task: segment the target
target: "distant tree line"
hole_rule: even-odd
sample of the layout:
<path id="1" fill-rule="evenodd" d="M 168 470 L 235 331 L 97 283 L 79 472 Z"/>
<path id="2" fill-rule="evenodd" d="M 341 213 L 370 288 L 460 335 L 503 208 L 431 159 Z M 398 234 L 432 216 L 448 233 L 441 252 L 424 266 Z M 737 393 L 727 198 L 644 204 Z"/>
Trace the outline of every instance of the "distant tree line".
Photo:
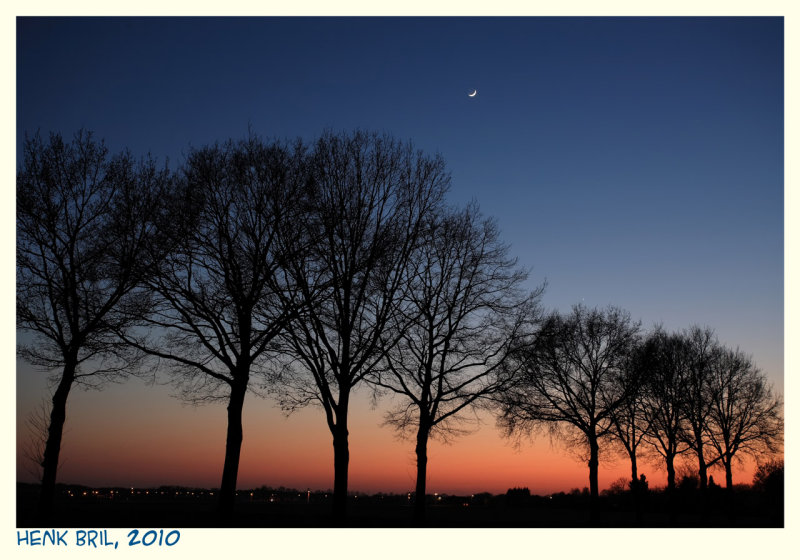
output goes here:
<path id="1" fill-rule="evenodd" d="M 531 433 L 543 428 L 586 451 L 589 469 L 589 491 L 593 505 L 598 497 L 598 469 L 601 443 L 628 456 L 631 466 L 630 488 L 636 493 L 645 482 L 638 474 L 638 458 L 641 453 L 662 458 L 667 472 L 667 493 L 675 490 L 676 458 L 691 453 L 697 462 L 701 491 L 708 487 L 708 468 L 718 465 L 724 469 L 727 489 L 733 489 L 732 468 L 744 455 L 767 460 L 782 450 L 783 433 L 782 402 L 749 356 L 721 345 L 709 328 L 694 327 L 675 334 L 658 327 L 648 333 L 642 333 L 639 324 L 619 308 L 589 309 L 579 304 L 566 314 L 554 312 L 544 320 L 532 344 L 515 354 L 516 383 L 498 395 L 500 424 L 509 435 Z"/>
<path id="2" fill-rule="evenodd" d="M 732 466 L 744 453 L 779 452 L 782 441 L 782 404 L 748 356 L 720 345 L 710 330 L 696 327 L 673 335 L 657 328 L 646 335 L 624 310 L 575 307 L 571 313 L 543 313 L 540 302 L 544 286 L 526 290 L 528 274 L 509 253 L 495 222 L 482 216 L 475 202 L 459 209 L 446 203 L 450 177 L 440 156 L 429 156 L 386 134 L 327 132 L 313 142 L 266 141 L 256 136 L 190 150 L 182 166 L 174 171 L 125 152 L 113 155 L 89 133 L 81 131 L 69 142 L 58 135 L 27 137 L 17 180 L 17 327 L 31 334 L 19 344 L 19 356 L 52 374 L 54 390 L 41 457 L 42 477 L 39 511 L 43 521 L 51 515 L 68 394 L 74 386 L 98 386 L 112 378 L 156 369 L 167 372 L 188 400 L 223 400 L 227 405 L 227 436 L 219 499 L 220 515 L 229 516 L 233 510 L 243 432 L 242 413 L 246 395 L 266 389 L 287 412 L 312 404 L 322 408 L 334 447 L 333 513 L 336 519 L 345 519 L 348 482 L 350 401 L 357 386 L 370 387 L 376 398 L 393 395 L 386 423 L 414 439 L 417 464 L 415 519 L 424 521 L 429 438 L 462 434 L 468 411 L 492 410 L 509 436 L 545 428 L 555 435 L 577 438 L 587 453 L 591 496 L 597 498 L 600 445 L 622 449 L 631 460 L 632 488 L 637 484 L 637 458 L 645 448 L 663 457 L 672 489 L 676 457 L 690 452 L 696 456 L 703 488 L 709 467 L 724 466 L 728 488 L 732 487 Z"/>

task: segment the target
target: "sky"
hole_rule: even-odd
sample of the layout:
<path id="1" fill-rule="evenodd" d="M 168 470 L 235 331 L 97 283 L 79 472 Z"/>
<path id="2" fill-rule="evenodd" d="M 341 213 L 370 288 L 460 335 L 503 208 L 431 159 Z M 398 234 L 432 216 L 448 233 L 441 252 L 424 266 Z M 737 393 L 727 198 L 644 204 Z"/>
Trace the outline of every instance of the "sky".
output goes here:
<path id="1" fill-rule="evenodd" d="M 530 288 L 548 282 L 542 305 L 565 312 L 574 304 L 622 306 L 647 329 L 658 323 L 673 331 L 696 325 L 713 327 L 722 343 L 749 353 L 781 393 L 784 387 L 784 330 L 783 19 L 770 18 L 407 18 L 17 19 L 17 151 L 27 133 L 58 131 L 68 137 L 81 128 L 93 130 L 114 152 L 125 148 L 180 166 L 188 148 L 245 136 L 249 128 L 265 137 L 313 139 L 324 131 L 374 130 L 390 133 L 429 153 L 440 152 L 453 176 L 449 200 L 458 205 L 476 199 L 485 214 L 495 217 L 512 252 L 530 272 Z M 99 391 L 71 393 L 59 481 L 85 484 L 135 486 L 177 484 L 214 487 L 220 483 L 225 434 L 225 405 L 187 406 L 174 397 L 168 385 L 132 379 Z M 450 493 L 501 492 L 522 485 L 540 494 L 589 486 L 586 464 L 555 443 L 539 438 L 514 447 L 487 416 L 479 430 L 448 445 L 434 444 L 429 455 L 429 491 Z M 328 489 L 333 483 L 333 448 L 321 409 L 308 409 L 286 418 L 272 402 L 250 395 L 245 404 L 245 432 L 238 485 Z M 381 425 L 383 407 L 371 408 L 366 393 L 358 394 L 351 426 L 350 490 L 407 492 L 414 487 L 414 445 Z M 26 437 L 25 420 L 48 393 L 44 374 L 17 360 L 17 479 L 32 481 L 19 447 Z M 601 457 L 600 488 L 629 472 L 624 458 Z M 665 476 L 654 464 L 639 468 L 657 486 Z M 749 482 L 752 470 L 734 472 L 734 481 Z"/>

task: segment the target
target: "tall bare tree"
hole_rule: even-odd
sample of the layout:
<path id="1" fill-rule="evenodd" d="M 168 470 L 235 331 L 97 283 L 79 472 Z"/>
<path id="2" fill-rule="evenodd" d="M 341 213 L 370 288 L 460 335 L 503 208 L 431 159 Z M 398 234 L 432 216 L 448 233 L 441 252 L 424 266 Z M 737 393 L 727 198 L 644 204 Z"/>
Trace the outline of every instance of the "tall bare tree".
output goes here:
<path id="1" fill-rule="evenodd" d="M 667 472 L 667 488 L 671 493 L 675 488 L 675 459 L 690 449 L 686 441 L 687 424 L 685 414 L 686 391 L 684 375 L 688 353 L 685 340 L 679 335 L 667 333 L 658 327 L 644 342 L 644 363 L 643 367 L 647 368 L 647 384 L 643 410 L 648 428 L 647 439 L 650 446 L 664 459 Z"/>
<path id="2" fill-rule="evenodd" d="M 712 407 L 711 382 L 714 365 L 720 358 L 720 347 L 712 329 L 695 326 L 680 335 L 684 342 L 682 346 L 686 354 L 683 363 L 684 370 L 681 375 L 684 392 L 683 412 L 687 425 L 685 441 L 697 457 L 700 489 L 705 490 L 708 484 L 708 468 L 720 458 L 708 456 L 707 428 Z"/>
<path id="3" fill-rule="evenodd" d="M 382 338 L 388 342 L 381 367 L 371 379 L 375 385 L 401 396 L 403 402 L 387 414 L 387 423 L 402 433 L 413 433 L 416 439 L 417 476 L 414 515 L 418 522 L 424 521 L 429 438 L 439 436 L 445 439 L 459 434 L 465 418 L 461 413 L 500 391 L 513 379 L 507 359 L 512 349 L 520 347 L 532 337 L 541 289 L 529 294 L 523 293 L 522 284 L 528 276 L 508 254 L 508 247 L 501 242 L 495 221 L 482 218 L 474 204 L 461 211 L 433 216 L 424 231 L 419 248 L 413 255 L 407 285 L 392 328 Z"/>
<path id="4" fill-rule="evenodd" d="M 290 324 L 287 340 L 295 362 L 284 378 L 286 390 L 279 396 L 283 407 L 289 410 L 312 403 L 322 406 L 333 439 L 334 457 L 334 480 L 333 515 L 341 519 L 345 517 L 349 466 L 348 419 L 350 400 L 354 389 L 371 372 L 386 350 L 382 342 L 388 322 L 392 317 L 405 282 L 410 256 L 418 245 L 427 215 L 439 205 L 449 184 L 449 178 L 441 157 L 429 157 L 389 137 L 357 131 L 349 134 L 326 133 L 316 142 L 310 158 L 311 172 L 310 216 L 307 220 L 313 233 L 311 246 L 295 255 L 291 271 L 307 303 L 298 319 Z"/>
<path id="5" fill-rule="evenodd" d="M 48 438 L 48 431 L 50 420 L 52 396 L 48 397 L 43 397 L 39 407 L 31 412 L 26 420 L 26 425 L 28 429 L 28 438 L 23 447 L 24 456 L 28 463 L 28 471 L 35 479 L 42 480 L 42 466 L 44 459 L 44 452 Z"/>
<path id="6" fill-rule="evenodd" d="M 614 307 L 603 310 L 589 308 L 577 304 L 567 316 L 555 312 L 546 319 L 532 347 L 525 349 L 521 356 L 522 366 L 520 376 L 513 389 L 505 393 L 500 422 L 510 434 L 516 431 L 527 432 L 544 424 L 556 435 L 562 428 L 581 434 L 589 453 L 589 475 L 591 500 L 594 506 L 598 495 L 599 442 L 613 430 L 613 414 L 625 401 L 626 394 L 618 380 L 624 373 L 627 357 L 638 336 L 639 324 L 632 321 L 628 313 Z"/>
<path id="7" fill-rule="evenodd" d="M 783 432 L 782 399 L 774 393 L 765 376 L 754 364 L 751 358 L 738 350 L 723 349 L 717 361 L 712 374 L 711 387 L 712 403 L 706 428 L 711 445 L 718 454 L 726 475 L 726 489 L 733 489 L 733 466 L 743 453 L 758 457 L 779 452 L 783 444 Z"/>
<path id="8" fill-rule="evenodd" d="M 137 355 L 119 341 L 115 334 L 130 329 L 134 310 L 148 304 L 133 290 L 154 271 L 162 245 L 158 239 L 167 223 L 163 201 L 168 198 L 172 180 L 169 172 L 148 159 L 136 162 L 128 152 L 110 157 L 106 146 L 82 130 L 68 143 L 55 133 L 45 142 L 37 135 L 25 140 L 24 161 L 17 175 L 17 327 L 33 335 L 19 345 L 19 354 L 30 363 L 52 373 L 51 380 L 55 387 L 42 463 L 42 483 L 38 514 L 45 520 L 51 515 L 68 396 L 73 386 L 95 386 L 135 369 Z"/>
<path id="9" fill-rule="evenodd" d="M 622 403 L 610 413 L 612 428 L 611 432 L 622 448 L 630 461 L 631 469 L 631 489 L 637 496 L 640 483 L 638 468 L 638 460 L 639 450 L 643 445 L 650 426 L 645 409 L 647 393 L 648 371 L 644 349 L 642 343 L 637 343 L 631 348 L 620 376 L 617 381 L 620 385 L 620 391 L 624 396 Z"/>
<path id="10" fill-rule="evenodd" d="M 233 511 L 243 433 L 242 411 L 253 373 L 264 373 L 272 342 L 285 326 L 294 311 L 292 287 L 284 274 L 288 248 L 294 246 L 303 207 L 303 147 L 264 142 L 252 134 L 245 140 L 194 150 L 189 154 L 181 184 L 184 196 L 180 202 L 181 226 L 175 247 L 150 285 L 155 301 L 146 318 L 150 330 L 128 342 L 168 364 L 186 399 L 197 402 L 218 399 L 227 402 L 227 435 L 218 509 L 224 518 Z"/>

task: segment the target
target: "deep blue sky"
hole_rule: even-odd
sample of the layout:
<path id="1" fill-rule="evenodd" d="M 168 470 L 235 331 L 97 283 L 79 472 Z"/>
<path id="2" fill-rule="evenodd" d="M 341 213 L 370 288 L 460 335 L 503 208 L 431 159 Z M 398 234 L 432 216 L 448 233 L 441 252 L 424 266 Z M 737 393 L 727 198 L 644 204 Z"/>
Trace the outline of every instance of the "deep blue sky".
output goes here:
<path id="1" fill-rule="evenodd" d="M 674 330 L 697 324 L 714 327 L 723 341 L 750 353 L 781 389 L 783 384 L 783 26 L 782 18 L 510 18 L 20 19 L 17 25 L 17 145 L 26 131 L 59 131 L 68 136 L 81 126 L 94 131 L 115 150 L 126 146 L 139 155 L 148 151 L 177 165 L 187 147 L 245 135 L 249 126 L 262 136 L 313 138 L 325 129 L 350 130 L 356 127 L 386 131 L 444 156 L 453 175 L 452 201 L 476 199 L 487 214 L 495 216 L 520 263 L 532 269 L 531 286 L 547 278 L 546 307 L 564 309 L 583 300 L 588 306 L 620 305 L 650 328 L 657 321 Z"/>

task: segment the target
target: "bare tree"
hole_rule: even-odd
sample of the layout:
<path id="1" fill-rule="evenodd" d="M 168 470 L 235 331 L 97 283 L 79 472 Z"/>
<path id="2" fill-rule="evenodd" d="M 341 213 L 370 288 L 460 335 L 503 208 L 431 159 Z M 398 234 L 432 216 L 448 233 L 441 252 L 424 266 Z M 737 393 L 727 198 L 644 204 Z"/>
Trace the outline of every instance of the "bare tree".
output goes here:
<path id="1" fill-rule="evenodd" d="M 32 339 L 19 344 L 19 354 L 30 363 L 52 373 L 51 380 L 55 387 L 42 463 L 42 485 L 38 512 L 44 520 L 51 514 L 68 396 L 73 386 L 97 386 L 135 369 L 137 356 L 114 335 L 131 327 L 133 310 L 147 304 L 134 290 L 153 270 L 158 260 L 159 237 L 166 222 L 163 201 L 168 195 L 172 176 L 149 159 L 137 163 L 127 152 L 109 158 L 107 147 L 82 130 L 68 144 L 56 133 L 45 143 L 38 135 L 25 140 L 24 162 L 17 175 L 17 327 L 32 334 Z"/>
<path id="2" fill-rule="evenodd" d="M 687 426 L 685 433 L 685 441 L 696 455 L 698 462 L 698 473 L 700 489 L 705 490 L 708 485 L 708 468 L 720 458 L 708 458 L 707 426 L 713 402 L 710 383 L 715 362 L 719 359 L 720 348 L 712 329 L 694 326 L 681 335 L 684 341 L 683 348 L 686 354 L 683 364 L 685 369 L 681 374 L 684 396 L 682 403 Z"/>
<path id="3" fill-rule="evenodd" d="M 243 433 L 242 411 L 253 373 L 264 373 L 272 342 L 283 329 L 294 311 L 291 283 L 287 282 L 284 268 L 288 247 L 293 246 L 302 209 L 303 167 L 303 150 L 301 146 L 288 147 L 277 142 L 267 143 L 252 135 L 245 140 L 194 150 L 188 156 L 182 185 L 184 196 L 180 203 L 181 227 L 173 250 L 150 285 L 155 301 L 146 318 L 150 330 L 137 338 L 129 337 L 128 342 L 167 363 L 185 399 L 196 402 L 219 399 L 227 402 L 227 435 L 219 501 L 219 512 L 224 518 L 233 511 Z"/>
<path id="4" fill-rule="evenodd" d="M 417 246 L 426 217 L 441 201 L 450 180 L 440 157 L 428 157 L 389 137 L 357 131 L 351 134 L 326 133 L 316 142 L 311 157 L 310 227 L 312 244 L 305 251 L 296 253 L 292 266 L 292 273 L 306 304 L 297 320 L 291 323 L 287 340 L 294 362 L 284 377 L 286 391 L 280 395 L 282 406 L 289 411 L 314 402 L 322 407 L 333 438 L 334 456 L 334 486 L 333 515 L 342 519 L 346 516 L 349 456 L 348 433 L 348 412 L 353 389 L 371 372 L 386 350 L 382 337 L 398 303 L 398 296 L 407 277 L 409 258 Z"/>
<path id="5" fill-rule="evenodd" d="M 461 413 L 503 389 L 513 378 L 506 364 L 511 349 L 520 347 L 530 338 L 537 315 L 540 289 L 530 294 L 523 293 L 521 285 L 528 276 L 508 254 L 508 247 L 501 243 L 495 221 L 482 218 L 476 206 L 471 204 L 466 210 L 433 216 L 424 231 L 419 248 L 413 255 L 406 289 L 393 326 L 382 339 L 387 345 L 382 366 L 370 380 L 377 386 L 401 396 L 404 402 L 386 414 L 387 423 L 402 433 L 415 433 L 417 470 L 414 516 L 418 522 L 424 521 L 429 438 L 437 436 L 447 439 L 460 433 L 465 419 Z"/>
<path id="6" fill-rule="evenodd" d="M 667 333 L 658 327 L 643 343 L 644 360 L 643 367 L 647 369 L 647 382 L 643 410 L 643 416 L 648 427 L 647 440 L 650 446 L 664 459 L 667 472 L 667 488 L 671 493 L 675 488 L 675 459 L 690 449 L 686 441 L 687 424 L 684 412 L 687 395 L 683 374 L 686 369 L 687 352 L 685 346 L 685 341 L 681 336 Z"/>
<path id="7" fill-rule="evenodd" d="M 625 402 L 626 393 L 618 382 L 625 369 L 627 357 L 638 336 L 639 324 L 632 321 L 628 313 L 613 307 L 604 310 L 592 309 L 577 304 L 568 315 L 553 313 L 545 321 L 533 346 L 523 352 L 521 374 L 513 389 L 505 394 L 500 422 L 508 432 L 528 431 L 542 425 L 549 426 L 554 433 L 564 426 L 572 434 L 576 432 L 581 435 L 589 452 L 589 475 L 591 501 L 595 505 L 598 494 L 599 441 L 613 430 L 612 414 Z"/>
<path id="8" fill-rule="evenodd" d="M 732 474 L 734 462 L 744 453 L 757 457 L 778 452 L 782 449 L 783 435 L 782 400 L 774 394 L 764 375 L 753 363 L 750 357 L 737 350 L 724 349 L 721 354 L 712 374 L 711 386 L 712 404 L 706 428 L 711 445 L 719 455 L 726 474 L 726 487 L 729 491 L 734 487 Z"/>
<path id="9" fill-rule="evenodd" d="M 43 398 L 39 406 L 35 410 L 31 411 L 26 420 L 26 424 L 28 431 L 28 438 L 23 447 L 24 458 L 29 462 L 28 471 L 35 478 L 41 480 L 43 475 L 42 466 L 44 459 L 44 452 L 48 438 L 49 418 L 50 420 L 52 396 L 51 398 Z"/>
<path id="10" fill-rule="evenodd" d="M 611 411 L 610 417 L 612 422 L 612 434 L 621 446 L 630 461 L 631 473 L 630 488 L 636 495 L 640 485 L 638 469 L 638 455 L 650 428 L 649 420 L 645 411 L 648 379 L 648 370 L 643 345 L 637 342 L 630 350 L 629 354 L 625 360 L 625 365 L 617 381 L 620 385 L 619 391 L 625 396 L 619 407 Z"/>

